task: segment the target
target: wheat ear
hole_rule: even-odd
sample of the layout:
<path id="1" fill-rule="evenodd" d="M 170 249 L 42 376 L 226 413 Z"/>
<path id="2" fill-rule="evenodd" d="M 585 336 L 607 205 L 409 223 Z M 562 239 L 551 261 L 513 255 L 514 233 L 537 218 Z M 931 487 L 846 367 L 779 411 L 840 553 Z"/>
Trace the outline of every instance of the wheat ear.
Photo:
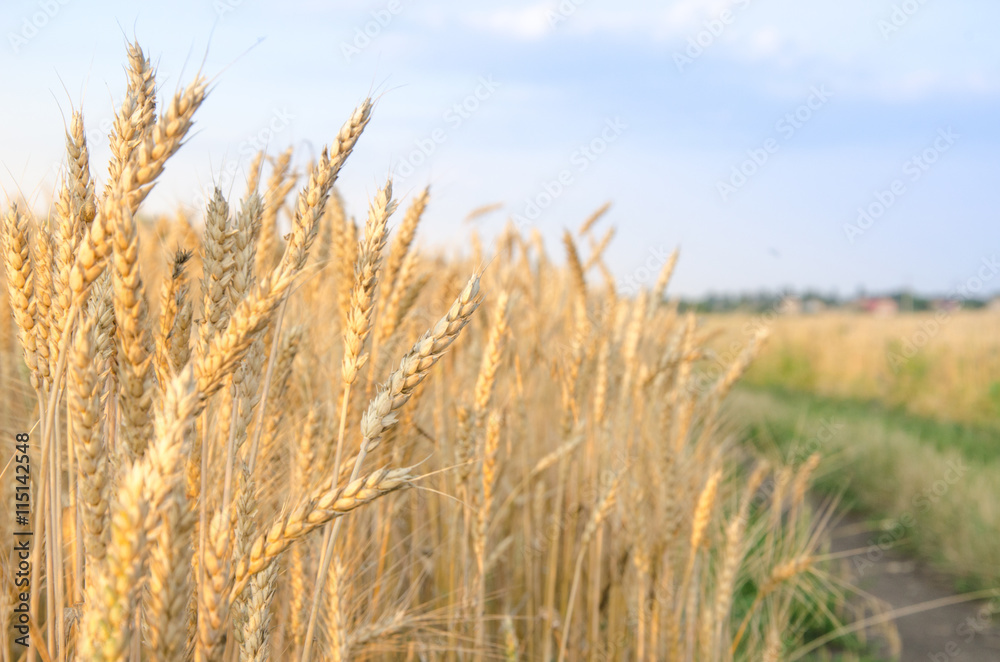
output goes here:
<path id="1" fill-rule="evenodd" d="M 267 532 L 255 538 L 250 547 L 250 552 L 235 563 L 232 596 L 239 595 L 251 577 L 265 569 L 280 554 L 296 541 L 328 522 L 389 493 L 406 487 L 412 478 L 409 468 L 395 469 L 382 469 L 355 480 L 345 486 L 334 489 L 324 488 L 314 491 L 310 496 L 299 503 L 290 513 L 280 516 L 267 528 Z"/>
<path id="2" fill-rule="evenodd" d="M 296 181 L 296 176 L 291 170 L 292 147 L 288 149 L 272 161 L 273 167 L 264 196 L 264 209 L 258 247 L 255 258 L 257 273 L 263 274 L 274 266 L 278 253 L 279 238 L 277 224 L 277 219 L 279 212 Z"/>
<path id="3" fill-rule="evenodd" d="M 72 305 L 72 293 L 69 287 L 69 280 L 74 260 L 74 253 L 86 224 L 93 220 L 96 210 L 94 198 L 94 186 L 89 174 L 89 159 L 81 114 L 74 111 L 66 140 L 68 169 L 55 204 L 56 212 L 55 247 L 52 294 L 53 346 L 58 348 L 66 317 Z"/>
<path id="4" fill-rule="evenodd" d="M 223 511 L 216 511 L 211 520 L 207 534 L 206 544 L 201 557 L 203 572 L 203 580 L 198 582 L 198 609 L 197 632 L 194 655 L 195 662 L 209 662 L 219 659 L 225 646 L 225 629 L 228 618 L 229 606 L 232 600 L 229 592 L 230 578 L 230 555 L 231 535 L 228 522 L 228 514 Z"/>
<path id="5" fill-rule="evenodd" d="M 588 233 L 593 227 L 607 212 L 610 209 L 612 202 L 606 202 L 589 216 L 581 225 L 578 231 L 578 235 L 582 236 Z"/>
<path id="6" fill-rule="evenodd" d="M 414 390 L 423 380 L 431 368 L 455 340 L 471 318 L 481 301 L 479 294 L 480 273 L 472 276 L 445 316 L 415 344 L 401 360 L 398 368 L 390 376 L 386 384 L 382 386 L 362 417 L 361 426 L 363 435 L 362 448 L 355 466 L 355 473 L 359 469 L 366 455 L 377 448 L 384 433 L 397 423 L 397 412 L 410 398 Z"/>
<path id="7" fill-rule="evenodd" d="M 148 511 L 146 502 L 142 495 L 144 478 L 141 468 L 137 464 L 123 476 L 118 485 L 118 493 L 111 507 L 110 532 L 106 559 L 98 565 L 91 584 L 86 588 L 86 599 L 77 642 L 81 659 L 92 661 L 125 662 L 133 633 L 133 618 L 140 587 L 146 546 L 145 521 Z"/>
<path id="8" fill-rule="evenodd" d="M 170 275 L 163 282 L 160 295 L 160 310 L 157 334 L 155 340 L 155 358 L 154 365 L 158 384 L 162 390 L 163 385 L 170 381 L 180 366 L 186 363 L 186 351 L 192 311 L 188 295 L 188 287 L 185 270 L 192 253 L 178 248 L 174 254 Z"/>
<path id="9" fill-rule="evenodd" d="M 109 473 L 106 441 L 101 432 L 101 407 L 100 398 L 101 384 L 98 379 L 98 371 L 94 361 L 95 353 L 95 321 L 88 317 L 77 329 L 70 360 L 69 387 L 69 403 L 77 449 L 80 503 L 84 545 L 87 569 L 97 568 L 105 556 L 109 493 Z"/>
<path id="10" fill-rule="evenodd" d="M 375 289 L 377 284 L 381 255 L 387 239 L 387 220 L 396 208 L 396 204 L 392 199 L 392 184 L 388 181 L 384 188 L 379 191 L 370 205 L 364 239 L 359 246 L 355 274 L 355 284 L 352 293 L 345 335 L 342 375 L 345 386 L 353 384 L 361 368 L 367 363 L 368 355 L 364 351 L 364 345 L 371 329 Z"/>
<path id="11" fill-rule="evenodd" d="M 429 187 L 425 187 L 411 202 L 398 229 L 386 262 L 385 274 L 383 281 L 386 292 L 394 292 L 397 287 L 397 279 L 406 257 L 410 252 L 418 226 L 429 200 Z"/>
<path id="12" fill-rule="evenodd" d="M 761 463 L 755 469 L 749 479 L 737 512 L 732 518 L 726 528 L 726 546 L 722 564 L 718 571 L 715 588 L 716 596 L 712 618 L 714 629 L 711 655 L 715 660 L 723 632 L 727 629 L 732 603 L 735 576 L 745 552 L 745 542 L 743 537 L 748 521 L 751 502 L 770 468 Z"/>
<path id="13" fill-rule="evenodd" d="M 17 329 L 17 333 L 31 377 L 33 385 L 36 389 L 40 387 L 41 378 L 38 371 L 38 358 L 35 339 L 34 286 L 29 240 L 28 218 L 15 204 L 4 217 L 3 234 L 3 249 L 9 300 Z"/>
<path id="14" fill-rule="evenodd" d="M 137 43 L 128 44 L 127 52 L 129 67 L 127 73 L 128 88 L 124 99 L 116 114 L 110 141 L 112 157 L 109 163 L 108 182 L 109 187 L 119 180 L 127 164 L 131 161 L 134 150 L 146 137 L 155 119 L 155 71 Z"/>
<path id="15" fill-rule="evenodd" d="M 119 347 L 119 361 L 120 409 L 122 416 L 120 434 L 129 458 L 141 457 L 145 450 L 152 428 L 151 416 L 153 387 L 152 352 L 153 344 L 148 327 L 148 309 L 139 261 L 138 223 L 129 209 L 122 207 L 114 214 L 112 239 L 114 260 L 113 280 L 114 286 L 114 305 Z M 127 168 L 124 177 L 128 177 L 130 172 Z"/>

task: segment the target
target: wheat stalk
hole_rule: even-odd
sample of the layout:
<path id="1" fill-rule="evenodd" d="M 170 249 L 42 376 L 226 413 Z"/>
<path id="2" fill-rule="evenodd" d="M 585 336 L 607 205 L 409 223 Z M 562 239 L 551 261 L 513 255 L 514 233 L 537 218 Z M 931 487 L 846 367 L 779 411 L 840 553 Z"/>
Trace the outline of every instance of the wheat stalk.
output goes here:
<path id="1" fill-rule="evenodd" d="M 244 195 L 231 203 L 220 189 L 195 216 L 165 217 L 140 206 L 186 138 L 208 87 L 201 75 L 157 107 L 155 66 L 136 43 L 128 46 L 125 97 L 116 107 L 107 180 L 96 194 L 82 113 L 74 111 L 65 130 L 66 167 L 48 215 L 37 215 L 19 200 L 0 214 L 0 245 L 5 281 L 0 308 L 13 322 L 0 327 L 0 375 L 7 403 L 0 428 L 30 431 L 35 533 L 30 595 L 31 658 L 96 660 L 437 659 L 598 659 L 602 657 L 759 659 L 782 654 L 774 633 L 796 629 L 792 598 L 823 589 L 824 583 L 795 581 L 821 561 L 813 552 L 828 514 L 811 523 L 806 494 L 820 457 L 773 470 L 773 492 L 762 500 L 757 490 L 772 470 L 762 463 L 741 481 L 746 450 L 720 438 L 720 406 L 760 346 L 760 336 L 704 390 L 703 362 L 719 338 L 663 300 L 678 256 L 674 251 L 650 287 L 620 294 L 606 255 L 616 229 L 594 230 L 610 208 L 606 203 L 564 239 L 565 265 L 551 258 L 537 228 L 524 235 L 510 222 L 493 238 L 475 231 L 464 257 L 441 250 L 417 250 L 415 237 L 429 201 L 429 190 L 418 190 L 391 238 L 388 223 L 395 206 L 391 183 L 376 192 L 361 229 L 336 191 L 339 173 L 371 118 L 372 101 L 363 100 L 325 148 L 300 170 L 297 152 L 281 147 L 264 183 L 264 152 L 253 154 Z M 428 466 L 419 495 L 367 504 L 411 485 L 416 462 Z M 735 595 L 751 583 L 759 588 L 737 628 L 731 628 Z M 473 317 L 488 290 L 497 292 L 487 319 L 475 324 Z M 473 322 L 473 343 L 454 343 Z M 498 208 L 492 204 L 472 212 L 470 220 Z M 0 614 L 17 601 L 3 595 Z"/>

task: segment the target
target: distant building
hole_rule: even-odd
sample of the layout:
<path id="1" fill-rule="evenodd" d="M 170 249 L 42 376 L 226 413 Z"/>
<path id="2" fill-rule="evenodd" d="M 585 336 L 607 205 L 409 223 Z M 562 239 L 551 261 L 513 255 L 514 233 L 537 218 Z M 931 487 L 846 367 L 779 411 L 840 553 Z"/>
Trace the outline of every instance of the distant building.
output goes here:
<path id="1" fill-rule="evenodd" d="M 961 303 L 955 299 L 949 299 L 936 299 L 932 301 L 930 305 L 931 309 L 935 311 L 952 312 L 959 310 L 961 307 Z M 1000 310 L 1000 301 L 995 299 L 989 303 L 992 310 Z"/>
<path id="2" fill-rule="evenodd" d="M 867 298 L 860 301 L 859 306 L 860 310 L 869 314 L 880 316 L 892 316 L 897 314 L 899 310 L 899 305 L 897 301 L 891 298 L 885 297 L 880 297 L 876 298 Z"/>

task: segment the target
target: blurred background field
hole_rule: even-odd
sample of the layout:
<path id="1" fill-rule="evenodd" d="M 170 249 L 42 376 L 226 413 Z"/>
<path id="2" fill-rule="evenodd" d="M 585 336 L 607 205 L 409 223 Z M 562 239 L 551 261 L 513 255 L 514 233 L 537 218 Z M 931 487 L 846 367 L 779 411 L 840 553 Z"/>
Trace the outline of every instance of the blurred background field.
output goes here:
<path id="1" fill-rule="evenodd" d="M 951 576 L 958 588 L 995 586 L 1000 577 L 1000 550 L 995 542 L 1000 534 L 1000 446 L 1000 340 L 996 333 L 1000 316 L 987 302 L 906 313 L 885 303 L 880 307 L 857 302 L 829 310 L 805 312 L 796 298 L 757 311 L 707 314 L 703 321 L 713 349 L 701 369 L 708 378 L 745 346 L 754 333 L 766 328 L 771 334 L 731 402 L 730 415 L 749 443 L 759 450 L 787 459 L 819 451 L 826 460 L 819 486 L 822 492 L 844 496 L 846 506 L 868 517 L 879 547 L 903 549 Z"/>
<path id="2" fill-rule="evenodd" d="M 945 420 L 993 425 L 1000 414 L 1000 337 L 997 333 L 1000 313 L 990 309 L 948 311 L 943 310 L 891 315 L 839 311 L 771 316 L 737 314 L 708 317 L 708 327 L 718 330 L 717 350 L 721 355 L 745 344 L 753 330 L 761 326 L 771 331 L 770 340 L 748 373 L 746 381 L 753 385 L 778 387 L 835 398 L 868 400 L 913 414 Z"/>

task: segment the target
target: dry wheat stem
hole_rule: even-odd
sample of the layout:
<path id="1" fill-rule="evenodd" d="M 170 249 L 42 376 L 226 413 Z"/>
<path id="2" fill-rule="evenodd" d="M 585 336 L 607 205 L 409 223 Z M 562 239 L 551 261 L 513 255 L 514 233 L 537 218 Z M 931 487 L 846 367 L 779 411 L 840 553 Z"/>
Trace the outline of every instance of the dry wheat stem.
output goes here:
<path id="1" fill-rule="evenodd" d="M 563 634 L 558 657 L 558 662 L 564 662 L 572 629 L 572 620 L 584 557 L 591 537 L 607 516 L 614 503 L 619 485 L 625 471 L 618 472 L 600 500 L 597 504 L 580 540 L 579 549 L 577 553 L 567 605 L 564 611 L 565 617 Z"/>
<path id="2" fill-rule="evenodd" d="M 367 454 L 376 449 L 381 441 L 383 434 L 398 422 L 396 412 L 408 401 L 414 390 L 423 380 L 429 371 L 458 336 L 470 319 L 481 301 L 479 294 L 480 273 L 476 273 L 470 279 L 446 315 L 414 345 L 368 407 L 361 421 L 363 437 L 360 450 L 353 466 L 350 480 L 352 484 L 357 478 Z M 328 571 L 333 552 L 338 530 L 336 525 L 325 543 L 315 590 L 310 620 L 303 649 L 302 662 L 308 662 L 312 636 L 317 618 L 319 601 L 325 575 Z"/>
<path id="3" fill-rule="evenodd" d="M 336 487 L 339 476 L 344 437 L 352 388 L 360 370 L 368 361 L 368 354 L 364 352 L 364 346 L 370 332 L 381 257 L 388 235 L 387 221 L 397 205 L 392 199 L 392 186 L 390 180 L 376 195 L 374 200 L 370 203 L 364 238 L 358 248 L 358 257 L 355 269 L 355 281 L 346 322 L 342 368 L 343 391 L 341 398 L 341 412 L 335 453 L 334 468 L 331 478 L 331 488 Z M 308 660 L 312 637 L 319 611 L 319 602 L 333 551 L 334 530 L 328 527 L 325 532 L 321 559 L 315 587 L 313 602 L 303 650 L 303 660 Z"/>

